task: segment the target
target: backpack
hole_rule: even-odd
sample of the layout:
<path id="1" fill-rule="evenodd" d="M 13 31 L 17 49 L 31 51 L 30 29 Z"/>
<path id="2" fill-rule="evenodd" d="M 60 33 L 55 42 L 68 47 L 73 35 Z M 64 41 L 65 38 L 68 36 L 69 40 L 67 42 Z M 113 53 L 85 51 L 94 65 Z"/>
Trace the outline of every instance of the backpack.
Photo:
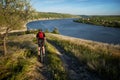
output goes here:
<path id="1" fill-rule="evenodd" d="M 39 32 L 38 34 L 38 38 L 43 39 L 44 37 L 44 36 L 43 32 Z"/>

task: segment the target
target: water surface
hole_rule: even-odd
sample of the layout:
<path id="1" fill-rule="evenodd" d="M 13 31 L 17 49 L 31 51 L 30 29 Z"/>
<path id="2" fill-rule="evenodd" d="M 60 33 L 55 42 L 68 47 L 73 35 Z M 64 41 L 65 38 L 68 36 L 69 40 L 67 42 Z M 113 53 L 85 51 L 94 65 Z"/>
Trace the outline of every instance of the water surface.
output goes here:
<path id="1" fill-rule="evenodd" d="M 59 29 L 60 33 L 60 34 L 70 36 L 84 39 L 96 41 L 101 42 L 113 44 L 120 44 L 120 29 L 116 28 L 112 28 L 100 26 L 93 25 L 80 23 L 73 22 L 73 19 L 61 19 L 59 20 L 49 20 L 37 21 L 29 22 L 27 25 L 28 30 L 31 29 L 38 29 L 42 28 L 44 30 L 49 29 L 49 31 L 52 31 L 55 27 Z"/>

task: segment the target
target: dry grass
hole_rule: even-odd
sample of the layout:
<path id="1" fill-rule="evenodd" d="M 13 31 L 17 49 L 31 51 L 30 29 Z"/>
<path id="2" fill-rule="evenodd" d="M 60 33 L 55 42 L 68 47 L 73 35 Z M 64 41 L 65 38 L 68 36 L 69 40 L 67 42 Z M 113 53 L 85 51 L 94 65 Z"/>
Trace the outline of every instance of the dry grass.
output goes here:
<path id="1" fill-rule="evenodd" d="M 35 80 L 44 79 L 44 77 L 40 72 L 39 67 L 40 67 L 44 66 L 38 62 L 37 59 L 36 55 L 37 51 L 37 46 L 32 42 L 34 41 L 32 41 L 35 36 L 34 34 L 20 35 L 14 34 L 16 35 L 9 36 L 7 46 L 8 50 L 8 54 L 5 56 L 1 56 L 0 59 L 0 80 Z"/>
<path id="2" fill-rule="evenodd" d="M 64 67 L 63 68 L 63 64 L 60 58 L 58 57 L 57 52 L 58 52 L 56 48 L 49 43 L 47 43 L 47 49 L 46 47 L 47 53 L 47 61 L 48 73 L 49 71 L 51 76 L 50 80 L 68 80 L 67 74 Z"/>
<path id="3" fill-rule="evenodd" d="M 120 45 L 116 45 L 104 43 L 98 42 L 87 40 L 76 38 L 65 36 L 60 35 L 56 34 L 52 34 L 48 33 L 48 35 L 47 33 L 48 37 L 54 37 L 61 40 L 65 40 L 71 42 L 69 43 L 74 43 L 76 46 L 83 45 L 90 48 L 94 50 L 100 50 L 107 51 L 111 52 L 112 55 L 115 56 L 113 55 L 118 56 L 120 57 Z"/>
<path id="4" fill-rule="evenodd" d="M 69 37 L 55 34 L 49 34 L 51 33 L 47 34 L 47 39 L 54 42 L 58 45 L 62 47 L 65 51 L 75 56 L 80 60 L 81 60 L 87 64 L 90 68 L 95 70 L 107 80 L 115 80 L 119 79 L 119 75 L 117 74 L 120 74 L 119 70 L 120 64 L 120 45 L 112 45 L 95 42 L 87 40 L 80 39 L 74 38 Z M 39 67 L 43 66 L 37 61 L 36 56 L 37 50 L 37 46 L 33 43 L 33 39 L 35 39 L 35 35 L 34 34 L 20 35 L 15 34 L 17 35 L 12 35 L 9 37 L 7 45 L 9 54 L 8 55 L 4 57 L 0 57 L 0 79 L 7 79 L 14 80 L 12 79 L 19 80 L 32 80 L 43 79 L 44 77 L 40 72 Z M 50 54 L 56 52 L 55 48 L 48 44 L 47 51 L 48 49 L 48 53 L 50 53 L 47 58 L 48 58 L 49 64 L 48 62 L 49 68 L 49 70 L 52 74 L 53 76 L 51 77 L 57 80 L 58 79 L 65 79 L 66 77 L 66 73 L 65 73 L 60 60 L 56 54 Z M 53 69 L 57 70 L 57 73 L 52 72 Z M 1 49 L 0 51 L 2 51 Z M 57 61 L 59 62 L 56 62 Z"/>
<path id="5" fill-rule="evenodd" d="M 79 39 L 65 36 L 53 34 L 48 33 L 50 34 L 47 34 L 47 39 L 52 42 L 53 42 L 57 45 L 64 49 L 68 55 L 72 55 L 79 59 L 81 61 L 88 65 L 89 68 L 93 70 L 98 72 L 99 75 L 100 73 L 101 78 L 102 76 L 104 80 L 116 80 L 120 79 L 119 75 L 117 74 L 120 74 L 120 72 L 118 72 L 120 69 L 120 45 L 105 44 L 103 43 L 90 41 L 88 40 Z"/>

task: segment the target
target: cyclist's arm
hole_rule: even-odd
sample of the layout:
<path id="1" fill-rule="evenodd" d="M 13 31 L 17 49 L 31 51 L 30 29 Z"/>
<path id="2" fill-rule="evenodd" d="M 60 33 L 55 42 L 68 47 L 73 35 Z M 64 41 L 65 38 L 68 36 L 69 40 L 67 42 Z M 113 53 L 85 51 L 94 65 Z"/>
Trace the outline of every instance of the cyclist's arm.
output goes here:
<path id="1" fill-rule="evenodd" d="M 38 36 L 38 32 L 36 35 L 36 39 L 39 40 Z"/>
<path id="2" fill-rule="evenodd" d="M 36 38 L 38 38 L 38 32 L 36 35 Z"/>

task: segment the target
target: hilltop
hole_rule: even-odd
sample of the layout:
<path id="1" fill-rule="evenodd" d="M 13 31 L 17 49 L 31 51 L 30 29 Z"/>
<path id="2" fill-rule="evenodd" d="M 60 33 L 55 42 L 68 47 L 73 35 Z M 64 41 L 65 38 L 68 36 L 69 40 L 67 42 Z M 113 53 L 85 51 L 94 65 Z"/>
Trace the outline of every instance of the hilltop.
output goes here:
<path id="1" fill-rule="evenodd" d="M 29 19 L 41 19 L 39 18 L 45 19 L 43 18 L 47 19 L 58 18 L 80 18 L 80 16 L 69 14 L 58 13 L 46 12 L 33 12 L 31 18 Z"/>

